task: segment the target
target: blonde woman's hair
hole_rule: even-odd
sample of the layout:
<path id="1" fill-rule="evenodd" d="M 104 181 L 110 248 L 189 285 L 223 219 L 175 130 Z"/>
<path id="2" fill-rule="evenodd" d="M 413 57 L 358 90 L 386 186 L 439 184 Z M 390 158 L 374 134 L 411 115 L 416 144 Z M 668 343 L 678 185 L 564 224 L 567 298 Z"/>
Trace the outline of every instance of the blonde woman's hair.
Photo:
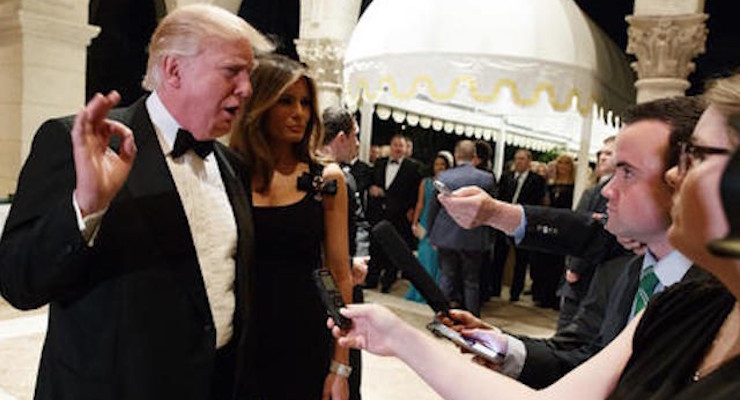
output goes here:
<path id="1" fill-rule="evenodd" d="M 708 88 L 703 97 L 708 103 L 719 111 L 722 115 L 726 117 L 734 134 L 728 134 L 730 141 L 736 144 L 740 144 L 740 112 L 740 72 L 728 77 L 714 80 L 708 83 Z"/>
<path id="2" fill-rule="evenodd" d="M 274 45 L 259 32 L 240 17 L 222 8 L 207 4 L 193 4 L 177 8 L 163 18 L 155 30 L 149 43 L 147 70 L 141 86 L 153 92 L 161 82 L 161 73 L 159 68 L 165 56 L 182 56 L 186 57 L 198 55 L 214 39 L 230 42 L 247 39 L 251 45 L 255 54 L 270 52 L 274 49 Z"/>
<path id="3" fill-rule="evenodd" d="M 230 147 L 243 156 L 255 183 L 254 190 L 262 194 L 269 188 L 275 164 L 275 160 L 269 145 L 267 128 L 265 118 L 268 110 L 276 103 L 285 90 L 301 78 L 306 82 L 311 102 L 311 114 L 302 140 L 293 147 L 294 155 L 300 162 L 317 162 L 316 153 L 323 141 L 323 129 L 318 109 L 317 92 L 315 82 L 303 65 L 287 57 L 276 54 L 264 54 L 257 57 L 257 66 L 251 75 L 253 93 L 239 114 L 230 137 Z"/>
<path id="4" fill-rule="evenodd" d="M 573 158 L 569 155 L 565 154 L 561 154 L 556 158 L 555 162 L 564 161 L 571 166 L 570 172 L 568 176 L 562 177 L 561 178 L 559 170 L 556 163 L 556 170 L 554 179 L 559 182 L 573 183 L 575 179 L 575 172 L 576 166 Z"/>

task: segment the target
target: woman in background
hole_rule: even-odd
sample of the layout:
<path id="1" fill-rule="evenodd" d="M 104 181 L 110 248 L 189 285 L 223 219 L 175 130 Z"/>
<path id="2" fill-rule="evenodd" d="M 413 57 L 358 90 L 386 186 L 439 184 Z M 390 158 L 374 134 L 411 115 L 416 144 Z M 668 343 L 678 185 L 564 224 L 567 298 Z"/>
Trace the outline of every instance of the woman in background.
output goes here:
<path id="1" fill-rule="evenodd" d="M 532 281 L 532 294 L 535 304 L 540 307 L 559 310 L 559 299 L 556 294 L 561 278 L 564 274 L 565 268 L 565 256 L 539 252 L 532 252 L 531 271 Z M 558 208 L 572 208 L 574 189 L 575 166 L 572 156 L 561 154 L 554 160 L 553 177 L 548 181 L 547 190 L 548 206 Z"/>
<path id="2" fill-rule="evenodd" d="M 346 303 L 351 303 L 351 287 L 347 217 L 347 190 L 342 172 L 336 164 L 320 165 L 314 155 L 322 141 L 322 125 L 318 115 L 315 84 L 302 65 L 284 56 L 272 54 L 257 58 L 258 65 L 251 75 L 253 92 L 238 120 L 231 138 L 230 146 L 244 157 L 252 177 L 253 216 L 256 242 L 254 270 L 256 284 L 252 289 L 256 295 L 254 306 L 257 330 L 257 360 L 244 360 L 255 365 L 258 399 L 348 399 L 348 349 L 335 346 L 325 327 L 326 312 L 312 278 L 313 271 L 323 267 L 330 270 Z"/>
<path id="3" fill-rule="evenodd" d="M 430 276 L 437 282 L 439 275 L 438 252 L 434 249 L 429 241 L 427 234 L 427 217 L 429 205 L 435 194 L 433 183 L 439 172 L 452 167 L 454 162 L 452 154 L 448 151 L 443 150 L 438 152 L 433 163 L 433 176 L 425 178 L 420 182 L 418 193 L 417 203 L 414 211 L 413 220 L 412 231 L 418 240 L 417 255 L 418 260 Z M 411 285 L 408 290 L 405 297 L 410 300 L 424 303 L 424 299 L 415 287 Z"/>

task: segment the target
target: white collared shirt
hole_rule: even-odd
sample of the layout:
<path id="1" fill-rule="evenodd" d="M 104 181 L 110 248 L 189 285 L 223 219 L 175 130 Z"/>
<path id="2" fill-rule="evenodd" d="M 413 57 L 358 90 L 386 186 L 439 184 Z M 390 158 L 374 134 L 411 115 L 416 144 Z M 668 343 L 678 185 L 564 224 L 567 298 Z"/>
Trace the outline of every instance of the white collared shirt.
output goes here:
<path id="1" fill-rule="evenodd" d="M 400 166 L 403 161 L 403 157 L 398 159 L 396 163 L 392 163 L 393 158 L 389 157 L 388 160 L 385 172 L 385 188 L 386 190 L 390 187 L 398 172 L 400 168 Z"/>
<path id="2" fill-rule="evenodd" d="M 648 250 L 643 259 L 640 276 L 649 266 L 653 266 L 653 270 L 659 281 L 654 290 L 652 295 L 662 292 L 668 287 L 681 281 L 693 263 L 681 253 L 677 250 L 673 250 L 667 255 L 659 260 L 656 260 L 655 256 Z M 630 315 L 634 316 L 634 301 Z"/>

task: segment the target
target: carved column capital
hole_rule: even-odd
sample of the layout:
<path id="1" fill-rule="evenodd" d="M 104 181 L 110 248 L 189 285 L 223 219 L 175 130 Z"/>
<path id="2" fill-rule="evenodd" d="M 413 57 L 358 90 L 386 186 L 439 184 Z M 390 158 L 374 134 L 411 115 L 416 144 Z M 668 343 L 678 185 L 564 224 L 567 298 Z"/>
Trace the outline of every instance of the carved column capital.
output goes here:
<path id="1" fill-rule="evenodd" d="M 691 60 L 705 51 L 705 44 L 708 31 L 704 22 L 708 19 L 708 14 L 690 14 L 686 15 L 656 16 L 627 16 L 626 19 L 629 24 L 627 53 L 636 55 L 637 61 L 630 64 L 637 73 L 639 79 L 663 78 L 686 79 L 690 73 L 695 70 L 695 65 Z"/>
<path id="2" fill-rule="evenodd" d="M 326 38 L 320 38 L 316 39 L 299 39 L 295 40 L 297 53 L 302 61 L 307 64 L 318 83 L 333 83 L 337 85 L 341 88 L 341 82 L 345 45 L 342 41 Z"/>

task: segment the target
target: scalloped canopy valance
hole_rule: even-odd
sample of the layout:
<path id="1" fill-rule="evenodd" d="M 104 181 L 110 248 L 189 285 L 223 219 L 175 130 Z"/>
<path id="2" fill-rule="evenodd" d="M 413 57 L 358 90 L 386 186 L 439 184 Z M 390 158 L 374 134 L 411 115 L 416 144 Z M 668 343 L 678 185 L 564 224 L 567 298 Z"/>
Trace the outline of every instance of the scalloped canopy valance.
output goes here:
<path id="1" fill-rule="evenodd" d="M 459 124 L 469 123 L 474 128 L 508 129 L 506 121 L 516 121 L 515 125 L 538 135 L 550 136 L 553 143 L 577 150 L 581 134 L 581 120 L 585 116 L 594 118 L 592 149 L 601 145 L 601 137 L 614 133 L 613 118 L 635 101 L 634 76 L 623 53 L 569 0 L 374 0 L 361 17 L 346 49 L 344 75 L 344 102 L 353 109 L 361 100 L 389 107 L 417 118 L 426 117 Z"/>

